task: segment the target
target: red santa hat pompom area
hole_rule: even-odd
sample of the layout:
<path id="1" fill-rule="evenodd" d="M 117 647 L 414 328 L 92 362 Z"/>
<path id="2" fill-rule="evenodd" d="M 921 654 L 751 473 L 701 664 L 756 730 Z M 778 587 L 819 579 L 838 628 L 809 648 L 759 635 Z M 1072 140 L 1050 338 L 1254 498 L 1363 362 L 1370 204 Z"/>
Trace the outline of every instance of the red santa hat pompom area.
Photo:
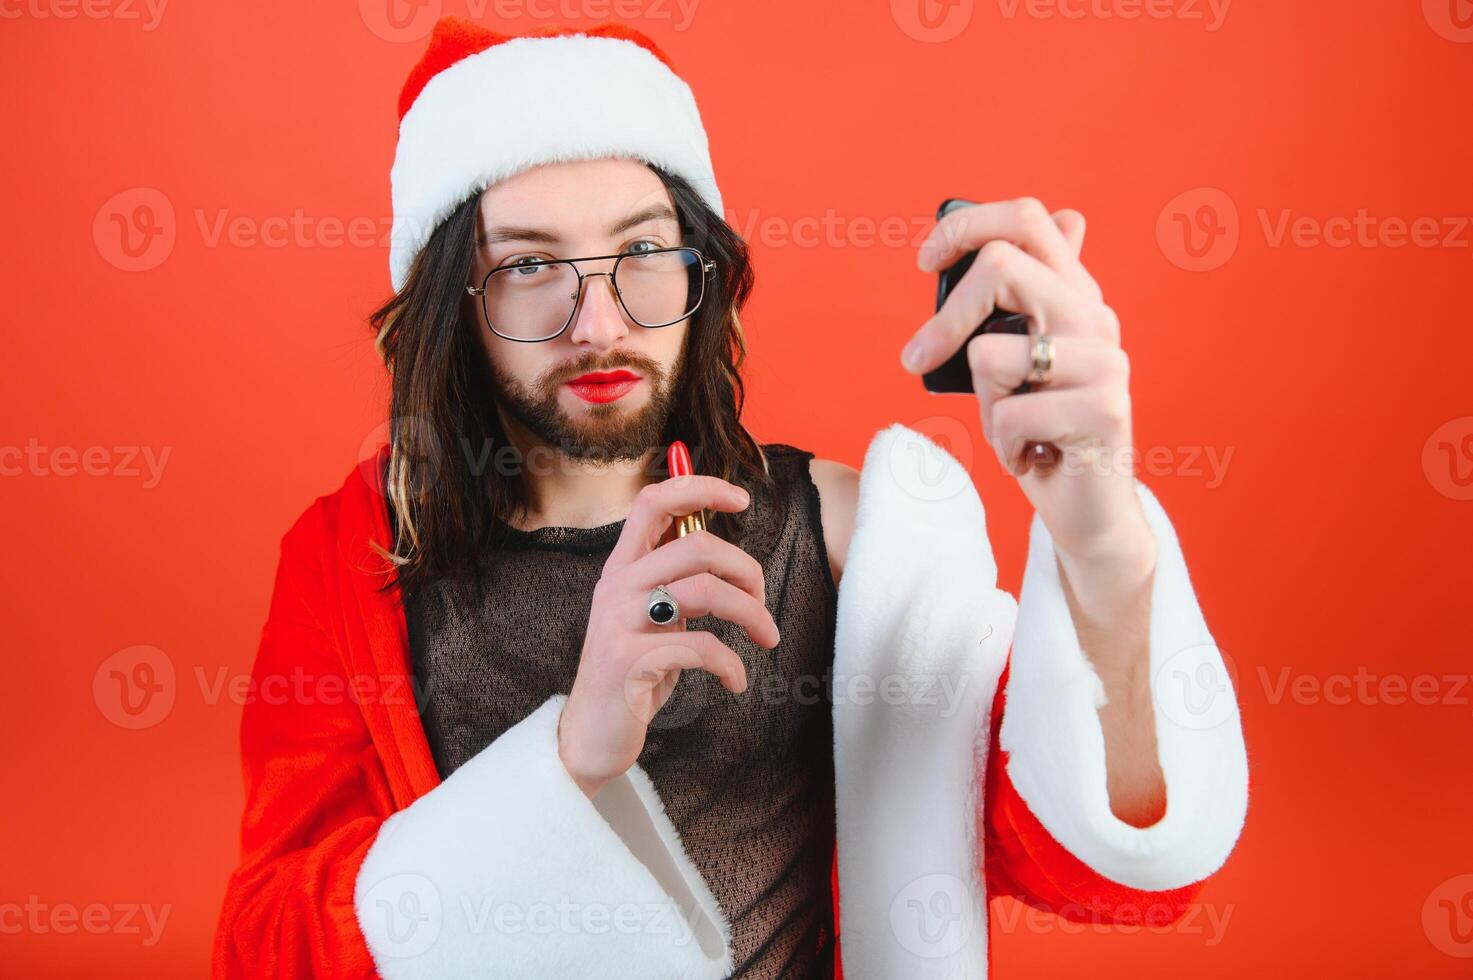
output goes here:
<path id="1" fill-rule="evenodd" d="M 425 53 L 408 78 L 399 98 L 400 127 L 391 177 L 393 217 L 390 257 L 391 280 L 396 293 L 405 284 L 412 262 L 436 226 L 464 199 L 496 182 L 543 163 L 612 157 L 640 159 L 688 180 L 717 215 L 723 214 L 706 136 L 691 88 L 674 72 L 669 59 L 651 39 L 627 26 L 609 22 L 587 29 L 548 27 L 520 37 L 498 34 L 455 16 L 438 21 Z"/>

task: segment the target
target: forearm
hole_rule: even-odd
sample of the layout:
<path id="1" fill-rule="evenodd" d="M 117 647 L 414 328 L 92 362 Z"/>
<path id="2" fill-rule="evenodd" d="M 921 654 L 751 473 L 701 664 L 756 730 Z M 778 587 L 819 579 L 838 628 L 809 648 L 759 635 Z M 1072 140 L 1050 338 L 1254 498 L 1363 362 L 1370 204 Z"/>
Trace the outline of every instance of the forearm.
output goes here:
<path id="1" fill-rule="evenodd" d="M 1060 552 L 1057 557 L 1064 592 L 1082 649 L 1102 682 L 1107 702 L 1098 708 L 1105 745 L 1108 793 L 1111 810 L 1122 821 L 1141 828 L 1159 821 L 1166 807 L 1165 781 L 1158 759 L 1151 687 L 1149 645 L 1152 584 L 1157 546 L 1143 515 L 1138 529 L 1085 557 Z"/>
<path id="2" fill-rule="evenodd" d="M 1035 817 L 1048 836 L 1102 880 L 1147 893 L 1182 889 L 1215 874 L 1235 846 L 1246 816 L 1248 790 L 1247 755 L 1235 696 L 1214 638 L 1204 619 L 1174 527 L 1150 488 L 1134 484 L 1151 535 L 1147 538 L 1128 517 L 1110 546 L 1096 546 L 1083 557 L 1076 541 L 1061 547 L 1037 513 L 1033 517 L 997 744 L 1019 808 L 1002 820 L 1000 835 L 1022 834 L 1014 880 L 1033 872 L 1050 878 L 1053 890 L 1084 898 L 1104 887 L 1077 868 L 1039 869 L 1038 844 L 1020 824 Z M 1155 670 L 1219 683 L 1208 714 L 1193 696 L 1194 685 L 1153 683 Z"/>

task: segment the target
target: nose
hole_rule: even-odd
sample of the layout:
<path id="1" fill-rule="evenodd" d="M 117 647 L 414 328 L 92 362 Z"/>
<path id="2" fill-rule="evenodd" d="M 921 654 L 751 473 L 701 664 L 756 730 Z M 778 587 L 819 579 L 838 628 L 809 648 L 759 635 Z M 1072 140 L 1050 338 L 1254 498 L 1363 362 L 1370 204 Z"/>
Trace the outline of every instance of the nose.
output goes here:
<path id="1" fill-rule="evenodd" d="M 584 273 L 582 289 L 570 334 L 573 344 L 587 344 L 601 348 L 610 348 L 622 341 L 629 333 L 623 310 L 615 295 L 611 272 Z"/>

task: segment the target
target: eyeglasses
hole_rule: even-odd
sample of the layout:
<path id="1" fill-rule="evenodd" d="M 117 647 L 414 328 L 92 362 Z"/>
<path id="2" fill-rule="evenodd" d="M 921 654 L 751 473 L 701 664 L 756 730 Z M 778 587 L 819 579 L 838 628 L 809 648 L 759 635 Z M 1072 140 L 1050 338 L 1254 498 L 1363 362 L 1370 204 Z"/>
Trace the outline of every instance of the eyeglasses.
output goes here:
<path id="1" fill-rule="evenodd" d="M 708 276 L 716 269 L 716 263 L 706 259 L 698 249 L 682 246 L 570 259 L 519 261 L 490 270 L 480 286 L 466 286 L 468 294 L 480 297 L 486 321 L 496 335 L 517 342 L 542 342 L 560 336 L 574 318 L 585 281 L 597 276 L 608 276 L 621 309 L 636 323 L 649 329 L 672 325 L 690 317 L 703 301 Z M 616 258 L 610 272 L 582 273 L 576 263 Z"/>

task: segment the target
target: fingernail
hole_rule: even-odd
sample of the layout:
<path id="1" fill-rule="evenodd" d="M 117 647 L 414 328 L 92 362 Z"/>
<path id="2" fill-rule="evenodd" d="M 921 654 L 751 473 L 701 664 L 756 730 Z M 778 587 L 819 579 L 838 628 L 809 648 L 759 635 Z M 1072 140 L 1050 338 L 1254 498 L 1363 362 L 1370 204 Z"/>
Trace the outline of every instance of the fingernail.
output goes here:
<path id="1" fill-rule="evenodd" d="M 751 499 L 750 493 L 743 488 L 738 488 L 739 497 L 740 501 L 744 507 L 750 505 Z"/>
<path id="2" fill-rule="evenodd" d="M 919 268 L 923 271 L 931 271 L 933 263 L 935 259 L 935 248 L 928 240 L 920 249 L 917 259 Z"/>
<path id="3" fill-rule="evenodd" d="M 924 345 L 919 339 L 913 339 L 904 349 L 902 353 L 902 361 L 907 370 L 914 372 L 918 369 L 922 361 Z"/>

